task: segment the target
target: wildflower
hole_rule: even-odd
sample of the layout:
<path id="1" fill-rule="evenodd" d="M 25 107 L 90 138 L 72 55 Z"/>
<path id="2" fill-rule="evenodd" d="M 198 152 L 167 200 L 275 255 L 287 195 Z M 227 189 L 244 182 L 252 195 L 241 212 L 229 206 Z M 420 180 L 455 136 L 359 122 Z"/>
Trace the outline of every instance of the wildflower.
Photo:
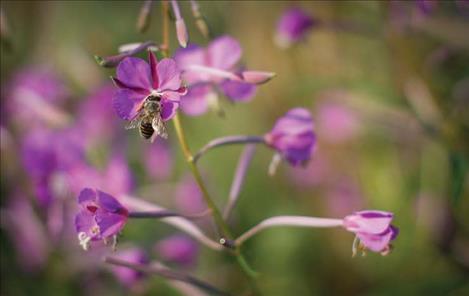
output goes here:
<path id="1" fill-rule="evenodd" d="M 117 67 L 117 78 L 113 79 L 118 89 L 113 98 L 113 105 L 115 110 L 120 117 L 126 120 L 131 121 L 147 115 L 150 110 L 146 110 L 147 103 L 151 101 L 158 105 L 156 109 L 151 111 L 157 114 L 152 114 L 153 124 L 155 119 L 159 122 L 164 122 L 169 120 L 175 115 L 179 105 L 180 97 L 186 93 L 186 88 L 181 86 L 181 81 L 180 72 L 174 60 L 169 58 L 165 58 L 158 62 L 153 53 L 149 50 L 149 64 L 140 58 L 128 57 L 122 60 Z"/>
<path id="2" fill-rule="evenodd" d="M 343 221 L 343 225 L 347 230 L 356 234 L 356 238 L 353 247 L 354 256 L 359 248 L 363 251 L 368 250 L 381 253 L 382 255 L 386 255 L 390 252 L 392 247 L 390 242 L 396 238 L 398 234 L 398 228 L 392 225 L 391 224 L 393 218 L 393 214 L 389 212 L 370 210 L 363 211 L 360 211 L 345 217 Z"/>
<path id="3" fill-rule="evenodd" d="M 187 47 L 188 39 L 189 39 L 187 29 L 184 20 L 181 15 L 180 11 L 179 6 L 176 0 L 171 0 L 171 3 L 172 7 L 175 17 L 175 21 L 177 37 L 179 43 L 183 48 Z"/>
<path id="4" fill-rule="evenodd" d="M 181 102 L 181 107 L 184 112 L 189 115 L 199 115 L 205 113 L 210 106 L 217 108 L 217 100 L 218 102 L 217 90 L 221 91 L 227 98 L 235 102 L 243 102 L 248 101 L 255 95 L 256 89 L 255 84 L 264 83 L 273 77 L 275 73 L 256 71 L 243 71 L 235 65 L 240 61 L 242 53 L 241 46 L 237 40 L 229 36 L 225 35 L 217 38 L 210 43 L 206 49 L 195 45 L 188 46 L 187 48 L 178 50 L 175 55 L 175 59 L 178 65 L 183 71 L 183 78 L 189 85 L 189 92 Z"/>
<path id="5" fill-rule="evenodd" d="M 279 21 L 277 25 L 277 30 L 275 38 L 275 41 L 278 46 L 282 48 L 288 48 L 294 43 L 298 42 L 304 39 L 310 31 L 310 29 L 318 22 L 311 17 L 311 16 L 307 14 L 300 8 L 295 7 L 289 9 L 284 12 Z"/>
<path id="6" fill-rule="evenodd" d="M 282 117 L 278 119 L 272 130 L 264 136 L 266 144 L 276 150 L 282 158 L 288 161 L 291 165 L 296 166 L 306 163 L 311 157 L 315 147 L 316 139 L 315 132 L 314 134 L 312 119 L 309 111 L 303 108 L 294 108 L 289 111 Z"/>
<path id="7" fill-rule="evenodd" d="M 94 190 L 89 188 L 85 188 L 80 193 L 78 197 L 78 202 L 81 207 L 80 211 L 75 218 L 75 224 L 80 244 L 84 250 L 88 250 L 90 245 L 91 241 L 103 240 L 106 244 L 108 238 L 113 238 L 113 247 L 115 247 L 117 240 L 117 234 L 121 231 L 125 224 L 129 215 L 128 210 L 119 203 L 115 198 L 108 194 L 98 190 Z"/>
<path id="8" fill-rule="evenodd" d="M 197 258 L 198 250 L 198 246 L 193 240 L 188 237 L 184 235 L 173 235 L 157 243 L 155 247 L 156 252 L 158 253 L 163 260 L 176 263 L 185 266 L 189 266 L 194 264 Z"/>

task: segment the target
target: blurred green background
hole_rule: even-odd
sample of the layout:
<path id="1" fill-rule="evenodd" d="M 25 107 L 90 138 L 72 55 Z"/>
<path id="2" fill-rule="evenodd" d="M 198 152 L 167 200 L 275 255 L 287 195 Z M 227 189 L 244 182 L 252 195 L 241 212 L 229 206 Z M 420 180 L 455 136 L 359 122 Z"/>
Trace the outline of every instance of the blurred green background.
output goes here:
<path id="1" fill-rule="evenodd" d="M 293 170 L 283 163 L 275 176 L 269 177 L 266 171 L 273 153 L 262 146 L 257 150 L 231 224 L 238 235 L 271 215 L 302 215 L 339 218 L 358 209 L 379 209 L 395 212 L 394 224 L 400 228 L 400 235 L 394 243 L 394 251 L 386 257 L 371 253 L 364 257 L 350 258 L 353 235 L 340 229 L 302 229 L 282 228 L 267 230 L 247 242 L 243 249 L 248 261 L 260 273 L 259 284 L 265 295 L 469 295 L 469 214 L 467 165 L 468 153 L 469 58 L 468 9 L 456 1 L 440 1 L 430 15 L 419 15 L 414 1 L 198 1 L 214 36 L 229 34 L 238 39 L 243 47 L 243 62 L 248 68 L 277 72 L 277 78 L 259 88 L 256 96 L 251 103 L 234 105 L 222 100 L 226 116 L 222 119 L 213 112 L 200 117 L 182 117 L 190 145 L 194 151 L 213 138 L 233 134 L 262 134 L 269 130 L 276 119 L 292 107 L 302 106 L 312 110 L 318 136 L 318 148 L 308 168 Z M 104 83 L 115 72 L 95 65 L 93 55 L 112 55 L 120 44 L 149 40 L 161 41 L 160 2 L 155 5 L 150 29 L 144 34 L 136 33 L 135 24 L 141 1 L 2 1 L 1 6 L 9 25 L 11 48 L 1 47 L 1 80 L 3 85 L 17 68 L 30 64 L 50 64 L 72 87 L 74 100 L 68 106 L 72 115 L 76 103 L 92 89 Z M 1 295 L 125 295 L 131 292 L 122 288 L 103 266 L 92 272 L 71 272 L 64 266 L 60 250 L 55 251 L 44 268 L 34 273 L 23 272 L 17 264 L 15 248 L 9 234 L 1 227 Z M 217 286 L 241 295 L 247 283 L 231 258 L 200 246 L 201 252 L 197 265 L 191 272 Z M 324 25 L 313 29 L 306 41 L 286 50 L 278 49 L 273 42 L 277 21 L 284 10 L 292 5 L 297 5 L 316 18 L 324 21 Z M 217 150 L 204 157 L 200 165 L 219 206 L 226 200 L 241 147 L 230 147 Z M 175 231 L 172 227 L 153 221 L 139 221 L 127 224 L 122 241 L 150 247 L 158 238 Z M 321 124 L 321 109 L 328 104 L 340 105 L 353 115 L 355 127 L 345 139 L 331 140 L 327 123 Z M 20 183 L 8 173 L 14 163 L 3 164 L 5 155 L 2 149 L 2 207 L 11 196 L 12 189 Z M 176 164 L 170 182 L 177 182 L 188 172 L 171 126 L 169 132 Z M 160 278 L 151 277 L 144 295 L 180 295 Z M 189 2 L 180 1 L 192 43 L 208 44 L 193 25 Z M 155 196 L 137 188 L 136 195 L 171 206 L 171 196 Z M 127 132 L 129 154 L 142 145 L 136 133 Z M 408 13 L 400 18 L 393 14 L 394 5 L 403 6 Z M 171 50 L 177 47 L 175 32 L 171 23 Z M 138 167 L 133 167 L 137 176 L 143 176 Z"/>

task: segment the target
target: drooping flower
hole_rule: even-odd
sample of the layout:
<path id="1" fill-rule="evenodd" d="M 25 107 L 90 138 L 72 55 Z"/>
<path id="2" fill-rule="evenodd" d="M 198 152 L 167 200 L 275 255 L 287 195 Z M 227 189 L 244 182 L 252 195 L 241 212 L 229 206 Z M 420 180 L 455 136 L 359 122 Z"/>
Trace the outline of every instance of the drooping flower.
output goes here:
<path id="1" fill-rule="evenodd" d="M 181 101 L 181 107 L 184 112 L 189 115 L 199 115 L 205 113 L 209 106 L 213 106 L 217 104 L 217 89 L 223 93 L 226 97 L 235 102 L 243 102 L 248 101 L 255 95 L 256 89 L 255 84 L 264 83 L 273 77 L 275 73 L 256 71 L 243 71 L 236 66 L 241 58 L 242 50 L 238 41 L 232 37 L 226 35 L 217 38 L 210 43 L 206 49 L 195 45 L 191 45 L 184 49 L 178 50 L 175 55 L 175 59 L 178 65 L 183 71 L 183 78 L 189 85 L 189 92 Z"/>
<path id="2" fill-rule="evenodd" d="M 343 225 L 347 230 L 356 234 L 356 239 L 353 246 L 353 254 L 356 254 L 358 248 L 364 251 L 368 249 L 374 252 L 378 252 L 384 255 L 388 254 L 391 250 L 390 242 L 396 238 L 399 232 L 397 227 L 391 225 L 394 215 L 390 212 L 371 210 L 367 210 L 363 211 L 360 211 L 345 217 L 343 221 Z"/>
<path id="3" fill-rule="evenodd" d="M 294 108 L 289 111 L 276 122 L 272 130 L 264 136 L 266 144 L 274 149 L 286 160 L 293 166 L 304 164 L 310 159 L 315 148 L 316 138 L 313 128 L 313 124 L 310 112 L 306 109 L 302 108 Z"/>
<path id="4" fill-rule="evenodd" d="M 198 245 L 190 238 L 184 235 L 173 235 L 162 240 L 157 243 L 155 247 L 155 250 L 163 260 L 170 262 L 176 263 L 185 266 L 190 266 L 194 264 L 197 258 L 198 250 Z"/>
<path id="5" fill-rule="evenodd" d="M 113 266 L 112 271 L 122 284 L 128 288 L 131 288 L 141 280 L 144 274 L 140 272 L 130 268 L 119 266 Z M 121 259 L 131 263 L 144 264 L 149 263 L 149 258 L 143 250 L 139 248 L 131 248 L 129 249 L 123 250 L 116 253 L 116 254 L 112 256 Z"/>
<path id="6" fill-rule="evenodd" d="M 165 58 L 158 62 L 154 54 L 149 50 L 149 64 L 140 58 L 128 57 L 121 61 L 116 69 L 117 77 L 113 79 L 118 89 L 113 98 L 113 106 L 118 115 L 123 119 L 130 121 L 134 120 L 140 115 L 144 115 L 150 111 L 157 113 L 151 115 L 153 119 L 157 116 L 157 120 L 168 121 L 175 115 L 180 103 L 180 97 L 186 93 L 186 88 L 181 86 L 181 81 L 180 72 L 174 60 L 169 58 Z M 144 110 L 145 104 L 150 101 L 157 102 L 158 106 L 155 110 Z"/>
<path id="7" fill-rule="evenodd" d="M 297 7 L 293 7 L 285 11 L 282 15 L 277 25 L 277 30 L 275 38 L 275 41 L 278 46 L 282 48 L 287 48 L 291 46 L 291 45 L 304 39 L 310 31 L 313 26 L 318 23 L 313 18 L 301 9 Z"/>
<path id="8" fill-rule="evenodd" d="M 123 228 L 125 225 L 129 214 L 127 209 L 123 206 L 112 196 L 99 190 L 95 190 L 88 188 L 84 188 L 78 196 L 78 202 L 81 207 L 80 211 L 75 218 L 75 225 L 79 241 L 84 250 L 88 250 L 90 246 L 91 241 L 103 240 L 105 244 L 110 237 L 114 240 L 113 246 L 115 246 L 117 235 Z"/>

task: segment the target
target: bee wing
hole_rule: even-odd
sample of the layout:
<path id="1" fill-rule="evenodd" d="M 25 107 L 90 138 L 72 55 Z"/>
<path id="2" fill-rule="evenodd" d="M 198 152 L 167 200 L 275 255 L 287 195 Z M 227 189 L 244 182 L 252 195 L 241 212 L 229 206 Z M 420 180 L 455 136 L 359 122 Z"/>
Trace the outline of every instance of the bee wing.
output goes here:
<path id="1" fill-rule="evenodd" d="M 134 119 L 130 121 L 125 125 L 125 129 L 131 129 L 138 128 L 140 124 L 143 119 L 143 114 L 142 112 L 138 114 Z"/>
<path id="2" fill-rule="evenodd" d="M 155 140 L 157 136 L 161 136 L 161 137 L 166 139 L 168 136 L 165 124 L 163 120 L 162 120 L 160 116 L 155 116 L 152 121 L 152 126 L 155 131 L 154 135 L 153 135 L 151 140 L 154 141 L 154 138 Z"/>

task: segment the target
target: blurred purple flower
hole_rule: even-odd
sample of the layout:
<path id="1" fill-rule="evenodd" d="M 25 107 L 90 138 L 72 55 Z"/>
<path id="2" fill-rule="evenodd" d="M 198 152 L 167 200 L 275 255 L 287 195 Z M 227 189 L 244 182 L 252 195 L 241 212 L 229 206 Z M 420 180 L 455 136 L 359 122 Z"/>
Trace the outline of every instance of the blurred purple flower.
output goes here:
<path id="1" fill-rule="evenodd" d="M 277 25 L 277 30 L 275 38 L 276 43 L 279 47 L 284 48 L 289 48 L 292 44 L 305 39 L 307 35 L 315 24 L 318 22 L 315 20 L 301 9 L 297 7 L 293 7 L 285 11 L 282 15 Z"/>
<path id="2" fill-rule="evenodd" d="M 243 81 L 241 76 L 236 73 L 236 65 L 241 58 L 242 52 L 241 46 L 237 40 L 229 36 L 221 36 L 212 41 L 205 49 L 196 45 L 191 45 L 185 49 L 179 49 L 176 53 L 174 57 L 178 65 L 183 71 L 183 78 L 189 85 L 189 92 L 181 101 L 181 107 L 184 112 L 189 115 L 199 115 L 205 113 L 208 107 L 217 98 L 216 91 L 213 86 L 215 85 L 230 99 L 234 101 L 249 101 L 255 94 L 256 88 L 252 83 L 248 83 Z"/>
<path id="3" fill-rule="evenodd" d="M 331 174 L 332 168 L 331 168 L 328 160 L 325 155 L 321 155 L 322 151 L 318 149 L 318 154 L 308 162 L 308 164 L 304 167 L 290 167 L 288 172 L 292 183 L 296 185 L 296 186 L 305 187 L 317 186 L 326 183 Z"/>
<path id="4" fill-rule="evenodd" d="M 68 129 L 57 131 L 38 128 L 30 131 L 24 138 L 22 143 L 21 154 L 22 162 L 34 185 L 37 198 L 42 206 L 48 206 L 57 194 L 63 193 L 62 189 L 69 185 L 63 183 L 68 178 L 62 178 L 64 173 L 79 163 L 84 162 L 84 154 L 82 149 L 78 143 L 71 137 Z"/>
<path id="5" fill-rule="evenodd" d="M 358 249 L 364 250 L 368 249 L 374 252 L 379 252 L 383 255 L 388 254 L 391 250 L 390 242 L 396 238 L 398 234 L 398 228 L 394 227 L 391 223 L 394 215 L 389 212 L 370 210 L 356 212 L 344 218 L 343 223 L 344 227 L 349 231 L 355 233 L 359 241 Z M 353 253 L 355 254 L 357 250 L 356 244 L 354 242 Z"/>
<path id="6" fill-rule="evenodd" d="M 150 176 L 158 180 L 163 180 L 168 178 L 171 174 L 173 163 L 172 155 L 171 150 L 168 143 L 162 139 L 156 141 L 151 145 L 147 145 L 144 147 L 145 151 L 144 150 L 145 157 L 144 164 L 146 167 L 146 169 Z"/>
<path id="7" fill-rule="evenodd" d="M 83 102 L 79 107 L 78 116 L 78 123 L 80 134 L 83 136 L 82 140 L 89 144 L 87 146 L 91 145 L 94 143 L 103 141 L 103 139 L 110 140 L 114 137 L 119 129 L 116 128 L 118 122 L 112 109 L 112 98 L 115 92 L 113 85 L 109 83 L 93 91 Z"/>
<path id="8" fill-rule="evenodd" d="M 21 69 L 13 75 L 12 79 L 8 82 L 5 88 L 6 110 L 5 115 L 12 117 L 10 118 L 19 124 L 37 125 L 43 123 L 49 123 L 58 125 L 62 125 L 68 121 L 68 117 L 60 108 L 70 93 L 65 85 L 54 72 L 44 67 L 36 67 L 30 67 Z"/>
<path id="9" fill-rule="evenodd" d="M 196 262 L 198 251 L 198 246 L 195 241 L 188 237 L 184 235 L 173 235 L 158 242 L 155 247 L 155 251 L 159 254 L 161 258 L 165 261 L 176 263 L 185 266 L 192 266 Z"/>
<path id="10" fill-rule="evenodd" d="M 112 78 L 119 89 L 116 92 L 113 99 L 113 105 L 115 110 L 120 117 L 126 120 L 132 120 L 137 117 L 148 97 L 155 97 L 160 102 L 161 108 L 160 115 L 162 120 L 166 121 L 170 119 L 174 116 L 179 105 L 180 96 L 186 94 L 186 88 L 181 86 L 180 72 L 174 60 L 168 58 L 162 59 L 159 63 L 151 51 L 149 51 L 149 64 L 140 58 L 128 57 L 120 62 L 117 68 L 117 78 Z"/>
<path id="11" fill-rule="evenodd" d="M 362 207 L 362 196 L 358 187 L 356 183 L 349 179 L 345 178 L 342 178 L 330 185 L 334 186 L 328 189 L 326 195 L 325 201 L 328 211 L 331 216 L 343 216 Z"/>
<path id="12" fill-rule="evenodd" d="M 128 288 L 132 287 L 141 280 L 144 274 L 133 269 L 125 267 L 117 266 L 113 266 L 112 270 L 115 275 L 122 284 Z M 139 248 L 132 248 L 117 252 L 113 257 L 115 257 L 127 261 L 131 263 L 144 264 L 149 264 L 149 258 L 143 250 Z"/>
<path id="13" fill-rule="evenodd" d="M 75 218 L 75 224 L 80 244 L 84 250 L 88 250 L 91 241 L 103 240 L 106 242 L 108 238 L 113 238 L 114 242 L 116 241 L 116 236 L 124 227 L 129 214 L 127 209 L 125 208 L 112 196 L 99 190 L 95 190 L 88 188 L 84 188 L 78 196 L 78 202 L 81 207 L 80 211 Z"/>
<path id="14" fill-rule="evenodd" d="M 354 137 L 358 133 L 360 126 L 357 116 L 349 109 L 342 105 L 334 103 L 323 103 L 319 108 L 317 115 L 317 130 L 321 138 L 333 143 L 338 143 L 346 141 Z"/>
<path id="15" fill-rule="evenodd" d="M 1 226 L 10 235 L 11 239 L 15 245 L 16 255 L 20 265 L 25 271 L 32 272 L 36 271 L 44 266 L 48 258 L 50 250 L 47 235 L 42 223 L 34 211 L 30 202 L 22 195 L 13 195 L 6 207 L 1 210 Z"/>
<path id="16" fill-rule="evenodd" d="M 314 151 L 316 142 L 316 137 L 313 128 L 313 123 L 309 110 L 302 108 L 294 108 L 289 111 L 276 122 L 272 130 L 264 136 L 267 144 L 274 149 L 286 160 L 292 165 L 295 166 L 307 163 L 311 157 Z"/>

